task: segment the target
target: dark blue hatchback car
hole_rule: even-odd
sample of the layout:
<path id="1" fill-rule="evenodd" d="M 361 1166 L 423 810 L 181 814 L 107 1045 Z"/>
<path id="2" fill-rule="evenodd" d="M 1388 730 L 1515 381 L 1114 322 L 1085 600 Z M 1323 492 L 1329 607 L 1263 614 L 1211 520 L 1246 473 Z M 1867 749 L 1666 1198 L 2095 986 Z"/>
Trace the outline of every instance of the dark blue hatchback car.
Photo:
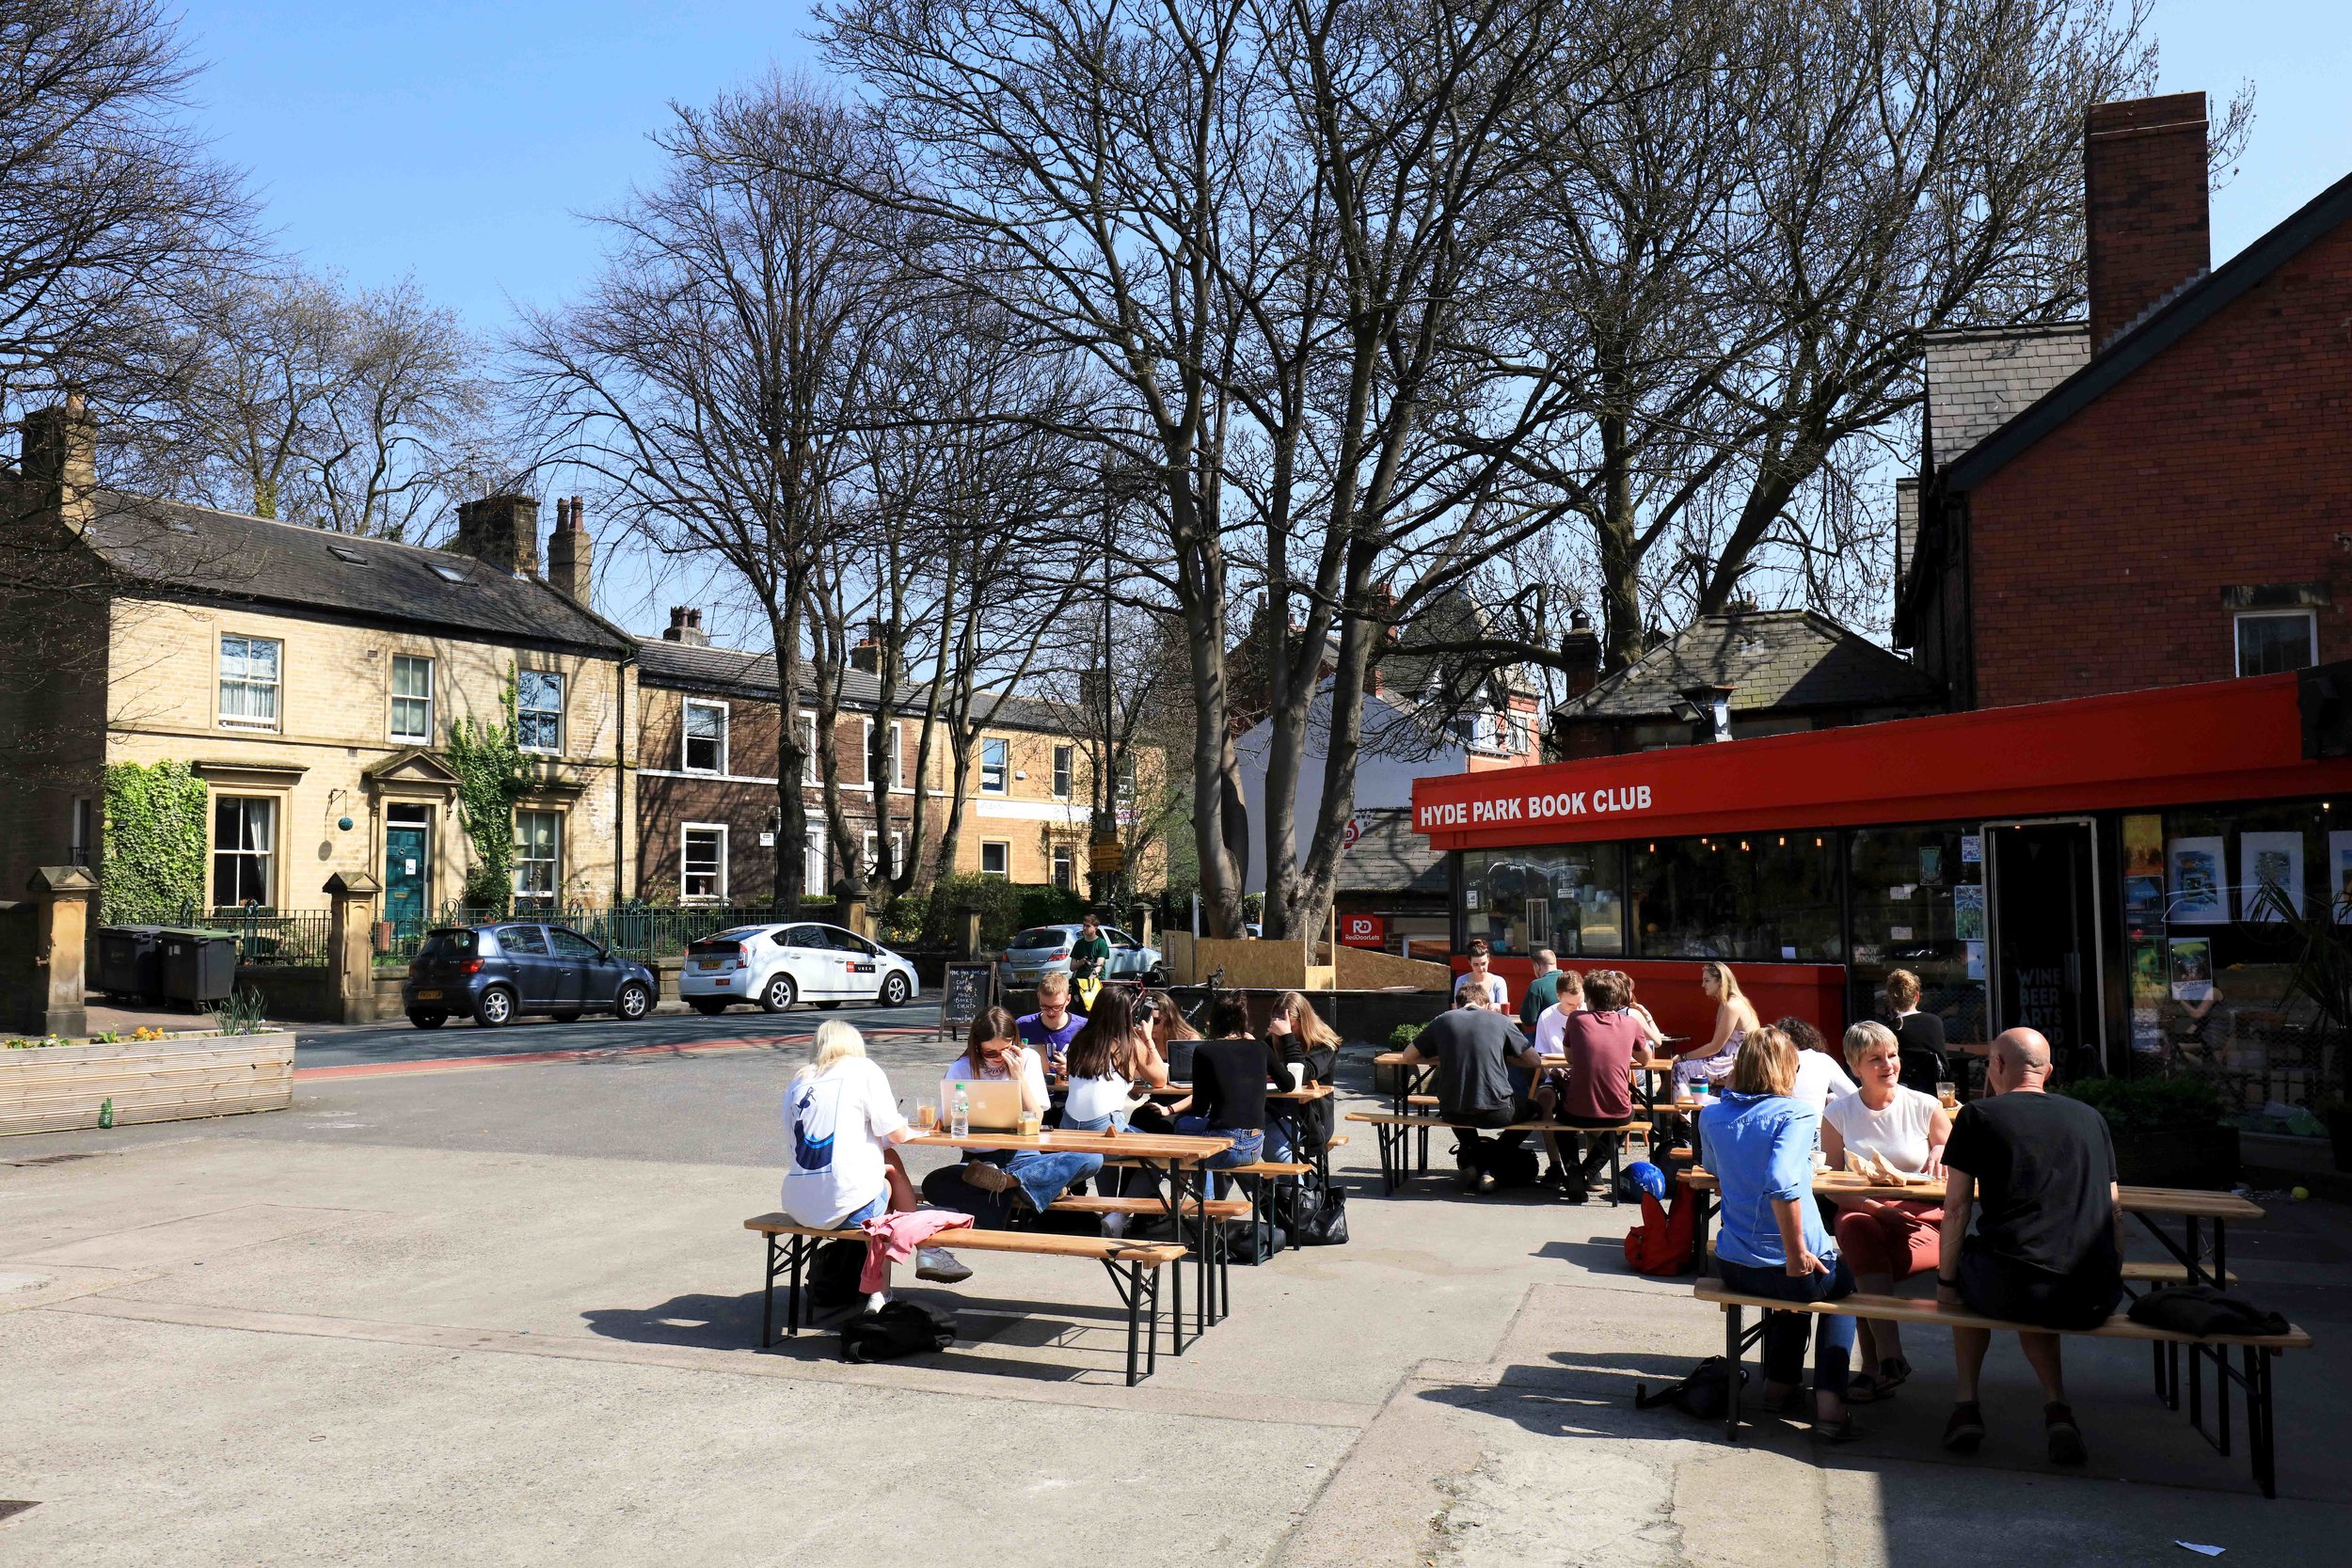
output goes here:
<path id="1" fill-rule="evenodd" d="M 484 1027 L 499 1027 L 527 1014 L 544 1014 L 566 1022 L 588 1011 L 608 1011 L 629 1022 L 652 1013 L 659 986 L 653 971 L 566 927 L 522 921 L 505 921 L 469 927 L 444 927 L 429 931 L 401 989 L 404 1010 L 418 1028 L 437 1028 L 454 1014 L 465 1014 Z"/>

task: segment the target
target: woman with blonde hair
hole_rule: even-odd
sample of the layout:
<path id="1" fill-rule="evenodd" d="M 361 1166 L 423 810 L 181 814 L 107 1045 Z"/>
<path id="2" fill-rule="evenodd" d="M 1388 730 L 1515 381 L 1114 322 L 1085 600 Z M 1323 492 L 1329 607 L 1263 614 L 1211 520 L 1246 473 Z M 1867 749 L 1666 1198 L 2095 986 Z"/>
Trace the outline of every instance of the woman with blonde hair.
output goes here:
<path id="1" fill-rule="evenodd" d="M 1675 1068 L 1677 1085 L 1692 1085 L 1702 1079 L 1721 1084 L 1731 1072 L 1746 1037 L 1760 1027 L 1758 1015 L 1727 965 L 1711 959 L 1701 967 L 1700 983 L 1703 993 L 1717 1006 L 1714 1026 L 1708 1040 L 1681 1053 Z"/>
<path id="2" fill-rule="evenodd" d="M 1297 990 L 1281 992 L 1274 1002 L 1264 1038 L 1269 1083 L 1281 1089 L 1291 1089 L 1324 1081 L 1331 1064 L 1327 1058 L 1319 1064 L 1314 1053 L 1336 1051 L 1342 1040 L 1336 1030 L 1322 1021 L 1309 1000 Z M 1295 1084 L 1290 1070 L 1295 1065 L 1305 1069 Z"/>
<path id="3" fill-rule="evenodd" d="M 1751 1027 L 1746 1031 L 1722 1098 L 1700 1114 L 1706 1158 L 1719 1183 L 1718 1272 L 1737 1292 L 1806 1302 L 1832 1300 L 1854 1293 L 1856 1283 L 1824 1227 L 1813 1196 L 1814 1154 L 1821 1119 L 1819 1110 L 1794 1096 L 1799 1062 L 1795 1045 L 1777 1028 Z M 1764 1323 L 1765 1404 L 1787 1411 L 1798 1402 L 1805 1341 L 1815 1338 L 1814 1383 L 1816 1429 L 1835 1442 L 1855 1435 L 1846 1399 L 1856 1325 L 1851 1316 L 1820 1314 L 1817 1331 L 1807 1312 L 1769 1312 Z"/>
<path id="4" fill-rule="evenodd" d="M 812 1060 L 797 1071 L 785 1095 L 783 1116 L 791 1147 L 791 1161 L 783 1179 L 780 1207 L 801 1225 L 829 1229 L 853 1228 L 886 1212 L 913 1211 L 921 1205 L 896 1148 L 913 1136 L 882 1070 L 867 1057 L 863 1035 L 844 1020 L 826 1020 L 815 1032 Z M 924 1246 L 918 1253 L 918 1277 L 952 1283 L 969 1276 L 970 1271 L 944 1249 Z"/>
<path id="5" fill-rule="evenodd" d="M 1950 1135 L 1950 1119 L 1934 1097 L 1901 1085 L 1900 1047 L 1896 1033 L 1882 1022 L 1865 1022 L 1847 1029 L 1842 1047 L 1858 1086 L 1855 1093 L 1832 1101 L 1823 1114 L 1821 1147 L 1833 1170 L 1845 1168 L 1848 1154 L 1884 1164 L 1902 1175 L 1935 1181 L 1943 1179 L 1942 1152 Z M 1861 1193 L 1841 1196 L 1835 1234 L 1861 1291 L 1890 1294 L 1898 1281 L 1938 1267 L 1943 1206 L 1940 1200 L 1885 1200 Z M 1855 1403 L 1889 1398 L 1913 1370 L 1903 1354 L 1898 1323 L 1864 1321 L 1859 1328 L 1863 1370 L 1849 1391 Z"/>

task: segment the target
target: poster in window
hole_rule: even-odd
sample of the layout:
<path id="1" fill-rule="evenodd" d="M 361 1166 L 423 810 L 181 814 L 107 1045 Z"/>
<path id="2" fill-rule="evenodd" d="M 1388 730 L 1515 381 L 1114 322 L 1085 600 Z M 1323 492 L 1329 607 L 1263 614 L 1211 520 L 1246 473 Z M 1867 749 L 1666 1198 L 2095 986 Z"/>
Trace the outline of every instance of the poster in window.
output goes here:
<path id="1" fill-rule="evenodd" d="M 2224 878 L 2225 858 L 2223 838 L 2218 835 L 2176 838 L 2169 841 L 2169 919 L 2173 925 L 2216 925 L 2228 923 L 2231 914 Z"/>
<path id="2" fill-rule="evenodd" d="M 1980 834 L 1963 834 L 1960 843 L 1960 859 L 1963 864 L 1980 864 L 1982 860 Z"/>
<path id="3" fill-rule="evenodd" d="M 2172 938 L 2169 942 L 2170 990 L 2174 1001 L 2192 1003 L 2206 1000 L 2212 990 L 2211 939 L 2199 938 Z"/>
<path id="4" fill-rule="evenodd" d="M 2328 833 L 2328 849 L 2327 887 L 2335 923 L 2352 925 L 2352 832 L 2337 831 Z"/>
<path id="5" fill-rule="evenodd" d="M 2304 908 L 2304 836 L 2298 832 L 2248 832 L 2240 833 L 2240 918 L 2249 921 L 2276 921 L 2281 918 L 2278 908 L 2281 902 L 2299 918 Z"/>
<path id="6" fill-rule="evenodd" d="M 2138 942 L 2131 945 L 2131 992 L 2135 1006 L 2155 1006 L 2165 998 L 2168 989 L 2167 960 L 2163 947 L 2155 942 Z"/>
<path id="7" fill-rule="evenodd" d="M 1986 937 L 1984 890 L 1981 885 L 1962 884 L 1952 888 L 1954 906 L 1954 938 L 1963 941 L 1981 941 Z"/>
<path id="8" fill-rule="evenodd" d="M 1920 872 L 1919 882 L 1934 886 L 1942 880 L 1942 850 L 1940 846 L 1921 846 L 1918 851 Z"/>
<path id="9" fill-rule="evenodd" d="M 1986 943 L 1981 941 L 1970 941 L 1964 943 L 1966 978 L 1973 981 L 1983 981 L 1986 977 Z"/>

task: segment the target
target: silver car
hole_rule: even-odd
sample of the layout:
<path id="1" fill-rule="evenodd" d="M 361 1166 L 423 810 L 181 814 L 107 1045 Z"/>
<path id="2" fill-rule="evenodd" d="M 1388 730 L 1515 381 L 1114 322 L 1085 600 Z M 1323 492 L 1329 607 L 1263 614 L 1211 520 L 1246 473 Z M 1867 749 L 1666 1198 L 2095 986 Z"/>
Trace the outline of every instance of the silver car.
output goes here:
<path id="1" fill-rule="evenodd" d="M 1070 973 L 1072 967 L 1070 954 L 1083 927 L 1077 923 L 1029 927 L 1017 933 L 1009 943 L 998 970 L 1002 989 L 1012 992 L 1033 989 L 1041 976 L 1049 972 Z M 1166 985 L 1168 974 L 1163 954 L 1120 929 L 1105 925 L 1099 928 L 1112 949 L 1104 978 L 1135 981 L 1152 986 Z"/>

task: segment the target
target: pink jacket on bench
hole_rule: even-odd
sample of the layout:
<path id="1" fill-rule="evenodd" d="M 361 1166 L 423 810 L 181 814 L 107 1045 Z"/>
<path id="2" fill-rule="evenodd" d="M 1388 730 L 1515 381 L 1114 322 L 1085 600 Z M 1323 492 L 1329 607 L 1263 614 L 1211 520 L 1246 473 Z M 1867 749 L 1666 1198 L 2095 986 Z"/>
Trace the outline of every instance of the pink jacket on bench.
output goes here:
<path id="1" fill-rule="evenodd" d="M 972 1215 L 945 1210 L 927 1209 L 891 1213 L 863 1222 L 867 1238 L 867 1252 L 858 1289 L 868 1294 L 888 1289 L 890 1263 L 906 1261 L 933 1235 L 944 1230 L 970 1227 L 974 1222 Z"/>

